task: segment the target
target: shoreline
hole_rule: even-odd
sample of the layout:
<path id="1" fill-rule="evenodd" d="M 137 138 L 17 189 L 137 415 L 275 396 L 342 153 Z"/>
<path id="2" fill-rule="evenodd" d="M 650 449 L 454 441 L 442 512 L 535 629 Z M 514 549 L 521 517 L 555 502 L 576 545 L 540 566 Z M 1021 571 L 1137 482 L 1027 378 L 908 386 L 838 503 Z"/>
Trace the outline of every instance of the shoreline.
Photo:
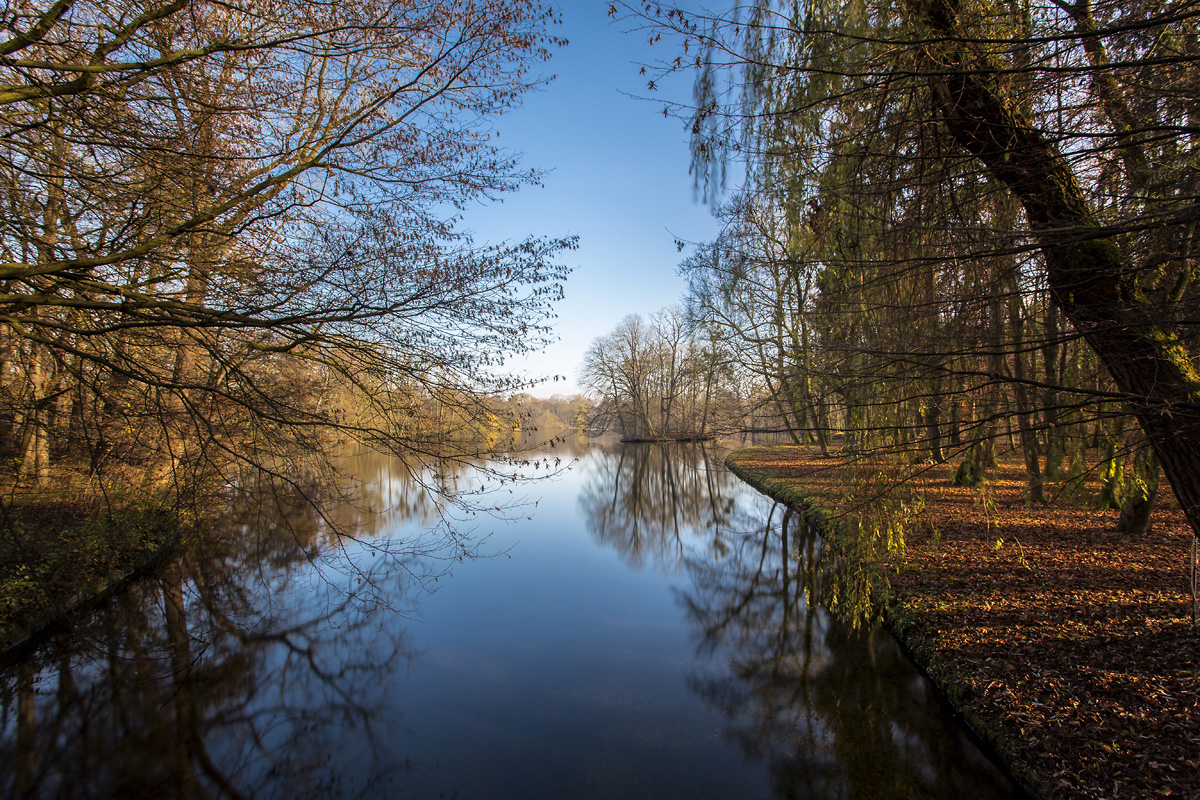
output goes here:
<path id="1" fill-rule="evenodd" d="M 949 665 L 941 664 L 923 648 L 918 652 L 919 643 L 910 640 L 906 635 L 907 627 L 902 610 L 893 606 L 883 609 L 882 626 L 897 642 L 906 656 L 924 677 L 929 680 L 938 698 L 947 707 L 987 758 L 994 763 L 1009 780 L 1029 798 L 1036 800 L 1053 796 L 1036 773 L 1030 773 L 1012 758 L 1013 747 L 987 720 L 969 712 L 956 698 L 955 683 Z M 830 540 L 830 526 L 836 524 L 829 511 L 801 493 L 797 487 L 788 486 L 745 467 L 735 457 L 741 452 L 757 448 L 744 448 L 728 453 L 725 463 L 732 473 L 751 487 L 774 500 L 790 507 L 816 528 L 823 539 Z"/>
<path id="2" fill-rule="evenodd" d="M 79 555 L 72 553 L 65 562 L 55 565 L 55 571 L 74 576 L 52 582 L 33 595 L 6 597 L 11 606 L 0 629 L 0 666 L 8 666 L 20 660 L 58 630 L 69 625 L 72 618 L 113 599 L 133 584 L 156 573 L 179 549 L 185 534 L 184 526 L 173 518 L 168 524 L 161 521 L 136 526 L 127 534 L 130 539 L 141 540 L 140 546 L 129 549 L 131 545 L 116 546 L 107 554 L 111 565 L 106 570 L 70 562 Z M 51 539 L 58 540 L 72 525 L 51 526 Z M 45 565 L 36 561 L 26 569 L 39 570 Z"/>
<path id="3" fill-rule="evenodd" d="M 1182 590 L 1173 608 L 1162 608 L 1151 587 L 1168 594 L 1160 561 L 1176 548 L 1186 525 L 1179 510 L 1155 509 L 1158 531 L 1128 545 L 1134 556 L 1097 563 L 1082 556 L 1120 544 L 1118 536 L 1101 527 L 1115 522 L 1115 512 L 1097 512 L 1064 504 L 1030 509 L 1022 503 L 1020 482 L 1001 470 L 993 504 L 998 520 L 974 507 L 970 490 L 946 487 L 949 464 L 927 470 L 919 482 L 923 506 L 891 582 L 894 596 L 884 611 L 884 625 L 992 758 L 1023 791 L 1040 798 L 1191 796 L 1200 784 L 1200 759 L 1187 757 L 1198 735 L 1182 733 L 1200 719 L 1200 678 L 1185 667 L 1200 651 L 1184 610 Z M 744 448 L 730 453 L 725 463 L 736 476 L 764 494 L 801 512 L 824 532 L 837 525 L 839 492 L 844 492 L 846 464 L 797 446 Z M 1171 684 L 1163 702 L 1138 709 L 1108 684 L 1145 687 Z M 1142 603 L 1124 616 L 1116 612 L 1083 625 L 1079 619 L 1095 612 L 1105 594 Z M 1126 660 L 1126 674 L 1095 676 L 1096 659 Z M 1029 609 L 1023 608 L 1030 576 L 1042 578 Z M 1146 613 L 1131 641 L 1123 639 L 1133 617 Z M 1136 667 L 1147 645 L 1156 645 L 1156 656 Z M 1121 594 L 1112 585 L 1144 583 Z M 1142 723 L 1121 739 L 1130 718 Z M 1166 728 L 1155 719 L 1169 716 L 1178 724 Z M 1106 566 L 1108 580 L 1097 580 L 1092 573 Z"/>

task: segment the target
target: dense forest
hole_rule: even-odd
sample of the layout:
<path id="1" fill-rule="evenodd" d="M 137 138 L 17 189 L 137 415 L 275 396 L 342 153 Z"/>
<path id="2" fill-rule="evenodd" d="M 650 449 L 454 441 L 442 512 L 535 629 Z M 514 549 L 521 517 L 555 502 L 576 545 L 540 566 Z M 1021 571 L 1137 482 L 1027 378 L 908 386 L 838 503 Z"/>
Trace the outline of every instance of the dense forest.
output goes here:
<path id="1" fill-rule="evenodd" d="M 1191 2 L 998 3 L 938 0 L 896 6 L 849 0 L 796 3 L 760 0 L 705 15 L 654 2 L 610 10 L 646 34 L 663 56 L 645 68 L 649 95 L 672 72 L 694 75 L 694 103 L 664 102 L 661 112 L 681 118 L 692 135 L 694 175 L 725 223 L 719 238 L 697 245 L 681 267 L 689 286 L 681 314 L 697 341 L 720 340 L 723 356 L 707 356 L 707 364 L 735 363 L 755 384 L 742 394 L 800 443 L 912 465 L 954 459 L 961 465 L 954 480 L 969 485 L 985 480 L 999 449 L 1011 447 L 1024 462 L 1027 499 L 1038 503 L 1086 472 L 1100 477 L 1102 502 L 1124 509 L 1123 529 L 1143 529 L 1163 470 L 1194 529 L 1200 530 L 1200 385 L 1196 225 L 1200 34 Z M 593 387 L 613 378 L 598 366 L 615 346 L 631 347 L 635 325 L 627 320 L 588 355 Z M 746 183 L 728 195 L 723 180 L 733 162 L 746 169 Z M 648 405 L 626 390 L 630 410 Z M 639 410 L 642 425 L 666 424 Z"/>

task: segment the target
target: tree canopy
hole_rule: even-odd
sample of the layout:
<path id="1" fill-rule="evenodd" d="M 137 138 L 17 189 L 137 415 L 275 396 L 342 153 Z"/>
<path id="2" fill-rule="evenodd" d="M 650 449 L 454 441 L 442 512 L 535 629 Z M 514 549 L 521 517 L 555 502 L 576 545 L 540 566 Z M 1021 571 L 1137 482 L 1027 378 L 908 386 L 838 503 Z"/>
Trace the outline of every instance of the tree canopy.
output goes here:
<path id="1" fill-rule="evenodd" d="M 744 414 L 741 386 L 735 385 L 735 372 L 729 350 L 714 330 L 695 326 L 682 307 L 666 307 L 647 320 L 637 314 L 629 314 L 608 334 L 594 339 L 585 354 L 578 380 L 597 405 L 589 426 L 594 430 L 616 429 L 623 437 L 637 439 L 708 437 L 734 428 Z"/>
<path id="2" fill-rule="evenodd" d="M 799 3 L 764 0 L 699 14 L 655 2 L 625 7 L 657 39 L 675 42 L 658 71 L 695 71 L 696 103 L 668 106 L 691 127 L 696 179 L 715 191 L 728 158 L 745 159 L 748 184 L 727 210 L 730 227 L 717 268 L 698 271 L 694 285 L 712 315 L 736 318 L 739 297 L 752 289 L 775 299 L 752 304 L 759 328 L 742 326 L 744 339 L 778 360 L 776 391 L 800 427 L 844 431 L 852 447 L 900 448 L 944 458 L 946 446 L 966 454 L 964 481 L 985 465 L 1001 425 L 1010 423 L 1028 465 L 1030 497 L 1040 498 L 1042 473 L 1059 471 L 1066 451 L 1089 435 L 1129 451 L 1127 496 L 1158 471 L 1120 420 L 1133 415 L 1195 529 L 1200 531 L 1200 378 L 1197 374 L 1196 121 L 1200 91 L 1197 10 L 1192 2 L 1048 2 L 815 0 Z M 796 331 L 800 340 L 774 345 Z"/>
<path id="3" fill-rule="evenodd" d="M 480 245 L 456 229 L 458 209 L 539 180 L 493 140 L 493 121 L 542 81 L 536 68 L 558 44 L 552 10 L 526 0 L 460 0 L 416 5 L 388 0 L 290 3 L 123 0 L 114 3 L 64 0 L 45 7 L 21 1 L 4 3 L 0 64 L 0 164 L 7 189 L 0 194 L 0 382 L 7 447 L 24 474 L 44 483 L 52 454 L 77 454 L 94 472 L 109 464 L 161 472 L 204 458 L 261 462 L 297 443 L 314 447 L 325 431 L 400 453 L 451 444 L 482 396 L 528 384 L 502 370 L 506 355 L 542 346 L 566 270 L 552 261 L 572 241 L 539 239 Z"/>

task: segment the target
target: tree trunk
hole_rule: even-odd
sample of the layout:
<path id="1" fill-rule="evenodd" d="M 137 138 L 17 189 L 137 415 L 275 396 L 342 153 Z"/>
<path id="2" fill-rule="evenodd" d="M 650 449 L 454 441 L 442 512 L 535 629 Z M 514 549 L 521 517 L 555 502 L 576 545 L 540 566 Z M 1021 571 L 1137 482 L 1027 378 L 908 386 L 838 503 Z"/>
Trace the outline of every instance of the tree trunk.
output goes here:
<path id="1" fill-rule="evenodd" d="M 827 424 L 826 415 L 822 410 L 823 406 L 815 402 L 809 402 L 808 407 L 812 428 L 815 433 L 815 437 L 822 455 L 827 456 L 829 455 L 826 431 Z"/>
<path id="2" fill-rule="evenodd" d="M 1013 363 L 1015 381 L 1013 387 L 1016 404 L 1016 419 L 1021 446 L 1025 464 L 1029 503 L 1041 503 L 1045 501 L 1038 442 L 1031 420 L 1034 410 L 1026 383 L 1028 377 L 1025 363 L 1023 330 L 1024 326 L 1023 312 L 1018 295 L 1014 292 L 1009 301 L 1009 325 L 1015 340 Z"/>
<path id="3" fill-rule="evenodd" d="M 1043 475 L 1046 479 L 1056 480 L 1062 475 L 1062 460 L 1066 451 L 1066 440 L 1067 420 L 1063 417 L 1055 385 L 1063 385 L 1067 348 L 1060 338 L 1057 307 L 1051 301 L 1045 304 L 1045 316 L 1042 333 L 1044 344 L 1041 350 L 1046 384 L 1041 393 L 1044 435 L 1045 455 Z"/>
<path id="4" fill-rule="evenodd" d="M 1151 515 L 1159 484 L 1160 468 L 1150 448 L 1143 448 L 1137 454 L 1127 476 L 1124 488 L 1121 512 L 1117 525 L 1117 532 L 1139 535 L 1149 532 Z"/>
<path id="5" fill-rule="evenodd" d="M 34 340 L 31 344 L 31 360 L 28 377 L 28 410 L 25 415 L 21 443 L 21 459 L 18 475 L 23 478 L 32 477 L 36 486 L 43 487 L 49 483 L 49 446 L 50 442 L 49 413 L 49 355 L 44 345 Z"/>
<path id="6" fill-rule="evenodd" d="M 962 446 L 960 421 L 962 399 L 956 395 L 951 398 L 951 413 L 949 425 L 948 440 L 950 449 L 957 450 Z"/>
<path id="7" fill-rule="evenodd" d="M 1001 84 L 1003 73 L 985 53 L 973 52 L 968 38 L 959 29 L 957 0 L 924 0 L 915 9 L 933 35 L 923 49 L 929 61 L 932 97 L 953 140 L 985 164 L 992 176 L 1012 192 L 1024 207 L 1031 230 L 1041 248 L 1052 300 L 1098 355 L 1136 415 L 1195 533 L 1200 534 L 1200 379 L 1177 335 L 1143 294 L 1126 258 L 1112 237 L 1105 236 L 1071 168 L 1052 143 L 1025 117 Z"/>
<path id="8" fill-rule="evenodd" d="M 940 425 L 941 421 L 941 381 L 937 380 L 932 385 L 930 392 L 930 397 L 922 414 L 922 422 L 925 428 L 925 432 L 929 457 L 932 463 L 942 463 L 944 459 L 941 441 Z"/>

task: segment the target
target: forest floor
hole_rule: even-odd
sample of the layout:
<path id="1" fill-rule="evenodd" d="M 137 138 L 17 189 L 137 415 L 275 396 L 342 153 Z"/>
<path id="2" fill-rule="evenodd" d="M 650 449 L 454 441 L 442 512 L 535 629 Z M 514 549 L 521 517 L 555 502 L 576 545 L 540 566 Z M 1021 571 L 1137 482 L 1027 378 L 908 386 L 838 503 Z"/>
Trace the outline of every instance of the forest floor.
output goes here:
<path id="1" fill-rule="evenodd" d="M 889 624 L 973 727 L 993 746 L 1028 790 L 1045 797 L 1082 798 L 1200 797 L 1200 628 L 1193 628 L 1190 587 L 1191 532 L 1163 479 L 1149 534 L 1136 537 L 1115 532 L 1118 511 L 1095 511 L 1095 486 L 1084 485 L 1071 496 L 1050 486 L 1051 502 L 1033 507 L 1026 503 L 1023 467 L 1015 460 L 1003 460 L 987 490 L 949 486 L 955 464 L 932 465 L 904 484 L 905 493 L 924 502 L 906 534 L 906 546 L 892 578 Z M 849 515 L 845 488 L 852 480 L 848 463 L 797 447 L 765 447 L 736 451 L 729 461 L 745 479 L 781 499 Z"/>

